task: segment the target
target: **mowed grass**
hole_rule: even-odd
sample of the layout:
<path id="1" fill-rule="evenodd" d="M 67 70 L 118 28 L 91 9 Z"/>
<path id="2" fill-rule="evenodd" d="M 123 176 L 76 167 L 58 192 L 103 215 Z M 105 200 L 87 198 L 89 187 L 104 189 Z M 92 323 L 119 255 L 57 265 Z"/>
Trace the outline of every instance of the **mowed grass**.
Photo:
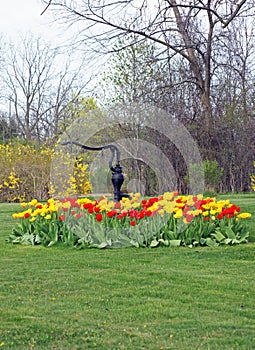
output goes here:
<path id="1" fill-rule="evenodd" d="M 94 249 L 82 250 L 60 247 L 46 248 L 6 244 L 5 239 L 16 222 L 10 217 L 13 211 L 18 210 L 19 206 L 14 204 L 0 204 L 0 346 L 4 349 L 36 349 L 49 350 L 100 349 L 104 350 L 123 349 L 191 349 L 255 349 L 255 242 L 255 215 L 250 221 L 251 243 L 232 247 L 202 248 L 166 248 L 146 249 L 138 248 L 98 250 Z M 247 195 L 226 196 L 234 203 L 255 214 L 255 195 Z"/>

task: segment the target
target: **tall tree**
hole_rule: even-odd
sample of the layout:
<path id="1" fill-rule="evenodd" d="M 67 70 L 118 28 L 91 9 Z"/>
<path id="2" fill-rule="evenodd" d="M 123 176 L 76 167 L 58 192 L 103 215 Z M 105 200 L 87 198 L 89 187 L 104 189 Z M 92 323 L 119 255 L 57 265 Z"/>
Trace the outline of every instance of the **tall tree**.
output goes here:
<path id="1" fill-rule="evenodd" d="M 254 90 L 253 86 L 254 76 L 253 68 L 254 56 L 253 44 L 254 36 L 251 30 L 255 5 L 253 0 L 194 0 L 190 1 L 166 0 L 149 1 L 143 0 L 103 1 L 79 0 L 75 2 L 68 0 L 51 2 L 44 0 L 45 5 L 49 5 L 45 14 L 52 9 L 56 15 L 72 23 L 79 22 L 81 30 L 79 40 L 83 40 L 95 50 L 108 53 L 115 50 L 114 43 L 132 33 L 135 39 L 133 43 L 148 41 L 154 42 L 165 78 L 157 87 L 161 94 L 160 108 L 171 109 L 175 116 L 187 126 L 199 143 L 205 159 L 213 160 L 217 159 L 219 164 L 224 167 L 224 178 L 221 189 L 228 190 L 247 189 L 248 174 L 251 164 L 254 140 Z M 124 39 L 122 48 L 127 47 Z"/>
<path id="2" fill-rule="evenodd" d="M 53 49 L 40 38 L 36 38 L 32 36 L 28 36 L 22 40 L 21 45 L 16 46 L 12 46 L 5 58 L 5 70 L 3 73 L 3 78 L 5 89 L 5 99 L 11 107 L 12 114 L 15 119 L 20 131 L 20 135 L 27 140 L 35 139 L 39 141 L 45 140 L 51 138 L 59 132 L 59 126 L 63 115 L 63 111 L 74 96 L 79 96 L 85 85 L 79 78 L 79 67 L 73 70 L 69 59 L 63 64 L 63 57 L 57 49 Z"/>
<path id="3" fill-rule="evenodd" d="M 103 74 L 101 75 L 100 86 L 103 87 L 104 93 L 104 100 L 111 104 L 116 103 L 130 103 L 139 101 L 150 102 L 155 102 L 155 89 L 157 84 L 160 85 L 160 79 L 162 80 L 163 76 L 162 75 L 161 67 L 156 56 L 157 55 L 155 45 L 152 43 L 146 41 L 139 43 L 134 35 L 131 35 L 125 38 L 121 39 L 113 46 L 113 51 L 105 66 Z"/>
<path id="4" fill-rule="evenodd" d="M 69 0 L 51 2 L 43 0 L 45 4 L 49 5 L 48 9 L 52 8 L 58 10 L 57 15 L 71 22 L 83 21 L 83 28 L 80 34 L 87 42 L 92 41 L 100 49 L 113 48 L 109 43 L 114 42 L 117 37 L 132 33 L 136 35 L 139 40 L 151 40 L 162 48 L 161 54 L 167 58 L 180 55 L 186 62 L 190 70 L 189 81 L 196 86 L 199 93 L 201 104 L 201 113 L 204 117 L 208 133 L 210 134 L 212 123 L 211 88 L 213 69 L 213 54 L 216 50 L 217 41 L 224 34 L 224 30 L 239 16 L 255 8 L 254 2 L 247 0 L 227 0 L 195 0 L 191 1 L 159 0 L 154 2 L 143 0 L 125 0 L 120 2 L 100 0 L 96 2 L 89 0 L 82 0 L 74 2 Z"/>

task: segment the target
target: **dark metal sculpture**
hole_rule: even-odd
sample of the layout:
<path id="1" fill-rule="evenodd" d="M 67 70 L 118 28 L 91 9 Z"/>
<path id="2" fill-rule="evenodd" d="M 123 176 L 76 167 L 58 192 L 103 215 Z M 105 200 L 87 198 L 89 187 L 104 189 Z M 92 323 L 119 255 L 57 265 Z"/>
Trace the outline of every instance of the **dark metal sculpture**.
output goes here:
<path id="1" fill-rule="evenodd" d="M 112 172 L 112 178 L 111 178 L 114 189 L 114 200 L 115 202 L 119 202 L 123 197 L 130 198 L 129 194 L 124 193 L 121 191 L 121 187 L 124 181 L 124 177 L 120 163 L 120 151 L 115 145 L 111 144 L 99 147 L 93 147 L 87 146 L 75 141 L 66 141 L 59 144 L 64 145 L 75 145 L 80 147 L 85 150 L 95 151 L 99 151 L 107 149 L 110 149 L 112 154 L 109 160 L 109 167 Z M 116 164 L 114 167 L 113 164 L 112 165 L 115 155 L 116 152 Z"/>

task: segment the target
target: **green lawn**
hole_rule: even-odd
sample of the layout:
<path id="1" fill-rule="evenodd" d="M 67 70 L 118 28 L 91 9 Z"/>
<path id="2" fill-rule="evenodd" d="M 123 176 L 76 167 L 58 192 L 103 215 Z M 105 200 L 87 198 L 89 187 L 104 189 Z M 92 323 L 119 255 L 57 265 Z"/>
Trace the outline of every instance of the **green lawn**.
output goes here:
<path id="1" fill-rule="evenodd" d="M 3 349 L 74 350 L 98 349 L 107 350 L 128 349 L 133 350 L 178 349 L 238 349 L 255 350 L 255 242 L 255 194 L 252 195 L 230 195 L 226 197 L 254 215 L 249 224 L 251 235 L 251 243 L 233 247 L 201 248 L 162 248 L 148 249 L 136 248 L 105 250 L 76 250 L 72 248 L 55 247 L 49 248 L 25 246 L 15 246 L 5 243 L 5 239 L 15 223 L 10 214 L 19 207 L 14 204 L 0 204 L 0 269 L 0 345 Z"/>

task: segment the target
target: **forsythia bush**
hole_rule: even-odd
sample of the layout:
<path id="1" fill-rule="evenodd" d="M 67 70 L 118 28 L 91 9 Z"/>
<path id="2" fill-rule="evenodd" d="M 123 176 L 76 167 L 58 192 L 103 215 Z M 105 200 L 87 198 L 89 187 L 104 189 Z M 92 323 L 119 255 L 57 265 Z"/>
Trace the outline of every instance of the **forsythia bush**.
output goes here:
<path id="1" fill-rule="evenodd" d="M 51 149 L 44 147 L 37 148 L 32 145 L 25 145 L 18 142 L 0 145 L 0 200 L 10 202 L 27 200 L 34 197 L 43 199 L 47 198 L 50 172 L 50 168 L 52 153 Z"/>
<path id="2" fill-rule="evenodd" d="M 89 180 L 89 174 L 87 170 L 88 165 L 85 162 L 82 156 L 74 157 L 69 153 L 60 150 L 56 150 L 54 157 L 52 161 L 52 174 L 53 182 L 54 183 L 50 182 L 50 189 L 49 194 L 54 198 L 62 198 L 70 196 L 74 196 L 87 194 L 91 192 L 92 188 L 91 184 Z"/>
<path id="3" fill-rule="evenodd" d="M 51 170 L 54 166 L 53 162 L 54 150 L 44 145 L 39 147 L 34 145 L 27 144 L 25 145 L 20 142 L 15 142 L 4 145 L 0 143 L 0 202 L 17 202 L 28 201 L 34 198 L 39 198 L 42 200 L 46 200 L 53 195 L 55 190 L 51 185 L 50 180 Z M 68 180 L 65 186 L 65 192 L 63 196 L 74 194 L 84 194 L 89 193 L 91 189 L 87 169 L 87 165 L 83 163 L 83 159 L 79 159 L 72 164 L 71 171 L 68 175 Z M 68 158 L 67 154 L 63 152 L 63 158 L 67 161 L 71 161 L 70 157 Z"/>

